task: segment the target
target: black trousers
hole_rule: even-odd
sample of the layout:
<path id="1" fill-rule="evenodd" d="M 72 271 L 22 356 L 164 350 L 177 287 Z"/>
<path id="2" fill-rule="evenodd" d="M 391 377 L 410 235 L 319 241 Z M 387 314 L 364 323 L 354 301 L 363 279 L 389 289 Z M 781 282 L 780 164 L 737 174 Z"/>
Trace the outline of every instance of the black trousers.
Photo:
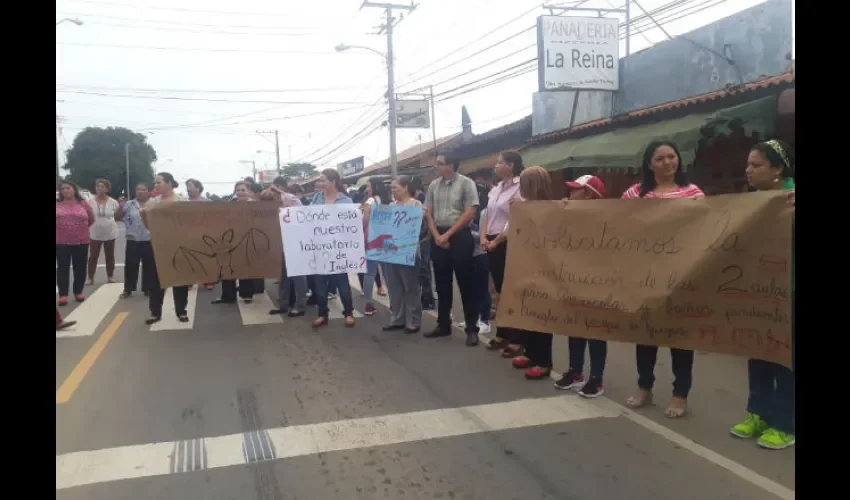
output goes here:
<path id="1" fill-rule="evenodd" d="M 237 299 L 237 288 L 238 290 L 238 297 L 244 299 L 252 299 L 258 287 L 257 280 L 255 279 L 243 279 L 241 280 L 227 280 L 222 280 L 221 284 L 222 290 L 221 299 L 225 302 L 235 302 Z"/>
<path id="2" fill-rule="evenodd" d="M 523 344 L 525 348 L 525 354 L 531 360 L 535 366 L 549 368 L 553 367 L 552 354 L 553 335 L 545 333 L 529 331 L 525 331 L 523 337 Z"/>
<path id="3" fill-rule="evenodd" d="M 73 266 L 73 293 L 76 295 L 82 295 L 86 279 L 86 275 L 89 244 L 73 245 L 64 245 L 56 244 L 56 258 L 57 262 L 56 281 L 60 297 L 67 297 L 69 294 L 70 280 L 70 271 Z"/>
<path id="4" fill-rule="evenodd" d="M 673 389 L 673 395 L 682 398 L 687 398 L 692 385 L 692 372 L 694 360 L 694 351 L 671 348 L 672 370 L 674 376 Z M 636 345 L 636 359 L 638 375 L 638 385 L 640 389 L 652 390 L 655 381 L 654 370 L 657 360 L 658 346 L 644 345 Z"/>
<path id="5" fill-rule="evenodd" d="M 494 285 L 501 298 L 504 281 L 506 261 L 507 243 L 506 241 L 488 253 L 488 260 L 490 272 L 494 282 Z M 525 338 L 528 332 L 508 327 L 497 327 L 496 336 L 513 344 L 525 345 Z M 490 241 L 495 239 L 497 235 L 487 235 L 486 238 Z"/>
<path id="6" fill-rule="evenodd" d="M 137 290 L 140 272 L 140 269 L 144 269 L 153 265 L 153 253 L 150 241 L 141 241 L 127 240 L 125 251 L 125 281 L 124 292 L 133 292 Z M 141 288 L 143 292 L 150 292 L 151 287 L 148 274 L 142 271 L 141 276 Z"/>
<path id="7" fill-rule="evenodd" d="M 165 294 L 165 289 L 161 288 L 156 266 L 155 260 L 151 258 L 150 265 L 143 266 L 143 271 L 151 288 L 149 291 L 149 309 L 152 317 L 161 317 Z M 175 307 L 176 314 L 179 316 L 187 313 L 188 298 L 189 290 L 189 286 L 177 286 L 172 288 L 172 291 Z"/>
<path id="8" fill-rule="evenodd" d="M 453 302 L 453 276 L 457 278 L 458 286 L 460 291 L 467 333 L 477 333 L 478 308 L 475 293 L 473 262 L 473 247 L 474 243 L 470 228 L 464 228 L 454 234 L 450 239 L 450 247 L 446 249 L 439 247 L 436 242 L 432 242 L 431 257 L 433 262 L 438 303 L 438 328 L 445 331 L 451 331 L 451 319 L 450 315 Z M 437 228 L 440 234 L 444 233 L 450 228 Z"/>

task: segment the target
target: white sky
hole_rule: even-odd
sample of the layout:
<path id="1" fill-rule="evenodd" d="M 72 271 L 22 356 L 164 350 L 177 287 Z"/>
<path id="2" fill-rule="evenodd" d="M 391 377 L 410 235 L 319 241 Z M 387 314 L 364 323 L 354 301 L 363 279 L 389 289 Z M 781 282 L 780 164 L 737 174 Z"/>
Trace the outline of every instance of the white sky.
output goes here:
<path id="1" fill-rule="evenodd" d="M 386 53 L 386 37 L 367 34 L 383 21 L 383 10 L 370 8 L 359 9 L 362 0 L 283 1 L 279 0 L 134 0 L 56 0 L 56 21 L 66 17 L 82 19 L 82 27 L 65 22 L 56 27 L 56 94 L 61 150 L 71 146 L 74 136 L 85 126 L 123 126 L 146 135 L 160 157 L 158 169 L 171 171 L 181 182 L 190 176 L 201 179 L 210 193 L 229 194 L 236 179 L 251 174 L 251 165 L 239 162 L 255 160 L 258 170 L 275 168 L 273 136 L 259 136 L 257 129 L 280 130 L 281 162 L 306 161 L 328 167 L 363 154 L 367 166 L 388 157 L 388 133 L 385 126 L 334 152 L 330 151 L 385 114 L 384 101 L 370 108 L 386 92 L 386 72 L 381 56 L 365 50 L 333 51 L 336 44 L 363 45 Z M 418 7 L 395 28 L 394 42 L 397 93 L 433 84 L 436 95 L 508 68 L 536 56 L 534 29 L 485 51 L 481 50 L 530 26 L 543 11 L 538 0 L 420 0 Z M 437 136 L 460 131 L 461 105 L 467 105 L 477 134 L 528 115 L 537 77 L 535 71 L 504 82 L 436 103 Z M 684 33 L 763 2 L 759 0 L 693 0 L 658 19 L 672 36 Z M 631 37 L 632 53 L 666 39 L 660 30 L 643 22 L 636 26 L 643 32 Z M 432 139 L 431 130 L 398 130 L 398 151 Z M 581 7 L 622 8 L 623 0 L 589 0 Z M 639 5 L 651 11 L 673 0 L 641 0 Z M 476 42 L 470 43 L 511 20 L 508 24 Z M 632 3 L 633 18 L 643 13 Z"/>

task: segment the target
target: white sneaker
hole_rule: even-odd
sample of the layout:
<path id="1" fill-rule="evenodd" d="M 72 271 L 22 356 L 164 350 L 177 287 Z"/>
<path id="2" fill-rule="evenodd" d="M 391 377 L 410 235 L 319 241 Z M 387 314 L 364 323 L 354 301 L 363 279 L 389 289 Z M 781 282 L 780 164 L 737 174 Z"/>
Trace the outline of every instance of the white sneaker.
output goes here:
<path id="1" fill-rule="evenodd" d="M 491 333 L 491 327 L 490 325 L 479 320 L 477 324 L 479 331 L 478 330 L 479 335 L 487 335 Z"/>

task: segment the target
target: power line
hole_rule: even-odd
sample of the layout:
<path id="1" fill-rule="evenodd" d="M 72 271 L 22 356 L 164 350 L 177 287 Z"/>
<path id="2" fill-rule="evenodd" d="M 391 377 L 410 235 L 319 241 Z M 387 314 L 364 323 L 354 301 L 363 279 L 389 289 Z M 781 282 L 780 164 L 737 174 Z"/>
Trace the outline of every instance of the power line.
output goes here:
<path id="1" fill-rule="evenodd" d="M 105 44 L 74 42 L 58 42 L 57 40 L 56 45 L 80 47 L 91 47 L 121 49 L 148 50 L 172 51 L 208 52 L 231 53 L 236 53 L 240 54 L 249 53 L 264 53 L 279 54 L 302 55 L 336 55 L 336 51 L 283 50 L 263 49 L 238 49 L 228 48 L 224 49 L 212 48 L 188 47 L 160 46 L 145 46 L 133 45 L 111 44 Z M 358 53 L 356 55 L 365 55 Z"/>
<path id="2" fill-rule="evenodd" d="M 248 16 L 273 17 L 301 18 L 310 19 L 320 18 L 323 19 L 337 19 L 342 20 L 347 18 L 343 16 L 338 17 L 328 16 L 307 16 L 290 14 L 279 12 L 272 13 L 266 12 L 245 12 L 202 9 L 197 9 L 151 5 L 143 5 L 95 0 L 69 0 L 69 1 L 87 4 L 102 5 L 125 8 L 138 9 L 165 10 L 164 11 L 195 13 L 225 15 Z"/>
<path id="3" fill-rule="evenodd" d="M 277 117 L 273 117 L 235 122 L 214 124 L 214 126 L 219 127 L 246 124 L 252 124 L 276 121 L 282 121 L 308 117 L 339 113 L 359 109 L 367 106 L 360 106 L 354 107 L 321 111 L 296 115 Z M 204 124 L 183 124 L 179 125 L 146 127 L 143 129 L 155 131 L 158 130 L 198 128 L 203 128 Z"/>
<path id="4" fill-rule="evenodd" d="M 149 93 L 182 93 L 205 94 L 238 94 L 261 93 L 293 93 L 316 92 L 348 91 L 357 89 L 358 87 L 295 88 L 273 89 L 190 89 L 160 88 L 145 88 L 115 87 L 92 85 L 81 85 L 57 84 L 61 89 L 88 91 L 115 91 Z"/>
<path id="5" fill-rule="evenodd" d="M 97 92 L 70 90 L 57 90 L 56 93 L 66 93 L 104 97 L 139 99 L 174 100 L 179 101 L 194 101 L 213 102 L 237 104 L 275 104 L 298 105 L 332 105 L 355 104 L 365 104 L 364 102 L 350 101 L 330 101 L 326 102 L 316 101 L 281 101 L 259 100 L 242 100 L 220 99 L 193 97 L 152 95 L 141 95 Z"/>
<path id="6" fill-rule="evenodd" d="M 86 25 L 92 25 L 146 30 L 165 31 L 188 33 L 223 35 L 252 36 L 255 37 L 267 36 L 282 37 L 326 37 L 332 34 L 329 32 L 322 33 L 318 32 L 262 32 L 215 30 L 192 29 L 160 26 L 147 26 L 135 24 L 117 23 L 90 21 L 86 21 Z"/>
<path id="7" fill-rule="evenodd" d="M 286 26 L 264 25 L 247 25 L 213 24 L 192 22 L 152 19 L 145 19 L 134 17 L 113 16 L 97 14 L 61 12 L 57 12 L 57 17 L 85 18 L 88 25 L 90 18 L 101 19 L 124 21 L 130 21 L 136 23 L 149 23 L 179 26 L 185 26 L 206 27 L 222 29 L 263 29 L 280 30 L 303 29 L 312 29 L 319 28 L 319 26 Z M 330 29 L 328 32 L 339 33 Z"/>

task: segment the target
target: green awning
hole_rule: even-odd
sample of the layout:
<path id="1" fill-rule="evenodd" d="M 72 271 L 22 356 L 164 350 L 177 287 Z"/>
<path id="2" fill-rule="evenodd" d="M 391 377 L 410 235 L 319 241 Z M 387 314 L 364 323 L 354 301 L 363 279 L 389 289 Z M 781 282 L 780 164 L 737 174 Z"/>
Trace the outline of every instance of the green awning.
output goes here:
<path id="1" fill-rule="evenodd" d="M 711 139 L 721 134 L 728 135 L 736 128 L 742 128 L 748 136 L 756 130 L 760 137 L 765 137 L 774 131 L 777 110 L 775 97 L 771 96 L 717 111 L 690 115 L 675 119 L 634 127 L 617 129 L 600 134 L 579 139 L 571 139 L 558 143 L 529 149 L 522 153 L 525 165 L 539 165 L 551 171 L 566 168 L 639 168 L 644 148 L 653 140 L 670 140 L 679 147 L 685 167 L 693 163 L 701 139 Z"/>

